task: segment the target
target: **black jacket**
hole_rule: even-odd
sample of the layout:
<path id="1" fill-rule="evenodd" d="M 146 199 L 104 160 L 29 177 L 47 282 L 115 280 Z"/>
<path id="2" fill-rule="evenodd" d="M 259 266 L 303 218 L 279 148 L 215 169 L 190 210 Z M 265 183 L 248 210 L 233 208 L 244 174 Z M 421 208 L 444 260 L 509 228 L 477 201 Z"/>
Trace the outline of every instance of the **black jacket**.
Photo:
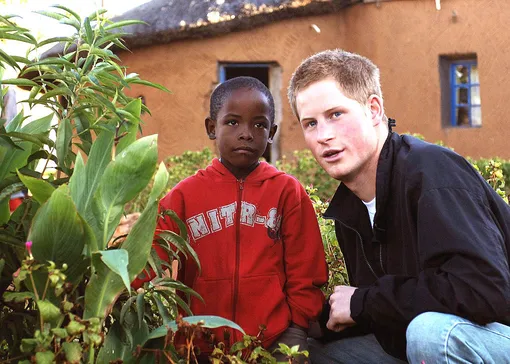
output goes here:
<path id="1" fill-rule="evenodd" d="M 376 211 L 373 230 L 370 225 L 367 208 L 344 184 L 340 185 L 324 216 L 335 220 L 336 234 L 345 259 L 351 285 L 358 287 L 351 299 L 351 316 L 357 323 L 357 329 L 374 333 L 383 348 L 396 357 L 405 358 L 406 329 L 411 320 L 421 313 L 431 311 L 455 314 L 481 324 L 492 322 L 508 323 L 510 315 L 510 208 L 465 159 L 448 149 L 421 141 L 415 138 L 390 132 L 379 158 L 376 181 Z"/>

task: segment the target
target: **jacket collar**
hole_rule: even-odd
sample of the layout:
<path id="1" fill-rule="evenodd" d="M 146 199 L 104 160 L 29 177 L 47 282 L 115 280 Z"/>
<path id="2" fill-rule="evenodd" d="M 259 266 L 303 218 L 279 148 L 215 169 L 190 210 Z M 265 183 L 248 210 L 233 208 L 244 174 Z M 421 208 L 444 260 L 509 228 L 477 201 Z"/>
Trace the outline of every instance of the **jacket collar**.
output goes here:
<path id="1" fill-rule="evenodd" d="M 376 212 L 373 230 L 374 240 L 381 242 L 384 234 L 387 228 L 387 215 L 385 211 L 390 198 L 390 189 L 395 151 L 399 150 L 400 142 L 400 137 L 397 133 L 390 131 L 381 151 L 378 162 L 376 176 Z M 330 219 L 334 219 L 354 229 L 360 225 L 361 216 L 365 216 L 365 212 L 366 208 L 362 202 L 345 184 L 341 183 L 332 199 L 328 208 L 324 213 L 324 217 Z"/>

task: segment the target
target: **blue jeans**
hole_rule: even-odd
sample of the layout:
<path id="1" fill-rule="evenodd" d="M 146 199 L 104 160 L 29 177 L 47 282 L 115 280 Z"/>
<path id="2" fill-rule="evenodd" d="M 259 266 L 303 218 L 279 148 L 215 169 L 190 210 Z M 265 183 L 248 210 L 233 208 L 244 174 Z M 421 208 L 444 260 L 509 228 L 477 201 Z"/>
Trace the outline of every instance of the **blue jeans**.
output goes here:
<path id="1" fill-rule="evenodd" d="M 411 364 L 428 364 L 481 363 L 510 364 L 510 327 L 497 323 L 492 323 L 482 326 L 457 316 L 433 312 L 428 312 L 417 316 L 410 324 L 407 330 L 407 358 Z M 313 364 L 345 363 L 366 364 L 372 363 L 385 364 L 395 364 L 404 362 L 389 355 L 382 349 L 373 335 L 357 336 L 323 344 L 313 339 L 309 339 L 309 345 L 310 357 Z"/>
<path id="2" fill-rule="evenodd" d="M 427 312 L 416 317 L 409 325 L 406 333 L 407 341 L 407 358 L 411 364 L 448 363 L 468 363 L 501 364 L 510 363 L 510 327 L 499 323 L 492 323 L 482 326 L 454 315 L 431 312 Z"/>

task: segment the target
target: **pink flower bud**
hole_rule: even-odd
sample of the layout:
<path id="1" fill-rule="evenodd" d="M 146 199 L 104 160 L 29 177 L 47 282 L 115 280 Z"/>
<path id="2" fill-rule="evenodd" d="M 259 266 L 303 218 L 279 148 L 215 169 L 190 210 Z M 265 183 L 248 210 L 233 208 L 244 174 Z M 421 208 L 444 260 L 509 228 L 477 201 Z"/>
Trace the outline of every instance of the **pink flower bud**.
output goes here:
<path id="1" fill-rule="evenodd" d="M 29 256 L 32 260 L 33 258 L 31 249 L 32 247 L 32 243 L 33 245 L 32 241 L 27 241 L 25 244 L 27 250 L 29 254 Z"/>

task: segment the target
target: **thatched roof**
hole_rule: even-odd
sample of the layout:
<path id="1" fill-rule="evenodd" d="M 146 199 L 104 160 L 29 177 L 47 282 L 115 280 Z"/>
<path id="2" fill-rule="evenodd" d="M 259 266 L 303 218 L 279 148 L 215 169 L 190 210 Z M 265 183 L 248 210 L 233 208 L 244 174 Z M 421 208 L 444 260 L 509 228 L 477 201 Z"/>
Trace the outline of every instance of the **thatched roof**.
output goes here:
<path id="1" fill-rule="evenodd" d="M 124 38 L 130 48 L 148 45 L 165 43 L 182 39 L 213 36 L 234 31 L 247 29 L 280 20 L 300 16 L 315 15 L 335 12 L 345 7 L 363 0 L 153 0 L 112 19 L 114 21 L 136 19 L 144 21 L 147 25 L 134 25 L 122 29 L 131 34 Z"/>
<path id="2" fill-rule="evenodd" d="M 120 29 L 130 35 L 122 37 L 129 49 L 150 45 L 167 43 L 177 40 L 192 38 L 204 38 L 231 32 L 248 29 L 281 20 L 296 17 L 332 13 L 364 0 L 152 0 L 125 13 L 112 19 L 112 21 L 131 20 L 140 20 L 147 23 L 127 26 Z M 42 54 L 41 59 L 62 54 L 64 50 L 63 44 L 58 44 Z M 75 50 L 76 46 L 71 46 L 68 52 Z"/>

